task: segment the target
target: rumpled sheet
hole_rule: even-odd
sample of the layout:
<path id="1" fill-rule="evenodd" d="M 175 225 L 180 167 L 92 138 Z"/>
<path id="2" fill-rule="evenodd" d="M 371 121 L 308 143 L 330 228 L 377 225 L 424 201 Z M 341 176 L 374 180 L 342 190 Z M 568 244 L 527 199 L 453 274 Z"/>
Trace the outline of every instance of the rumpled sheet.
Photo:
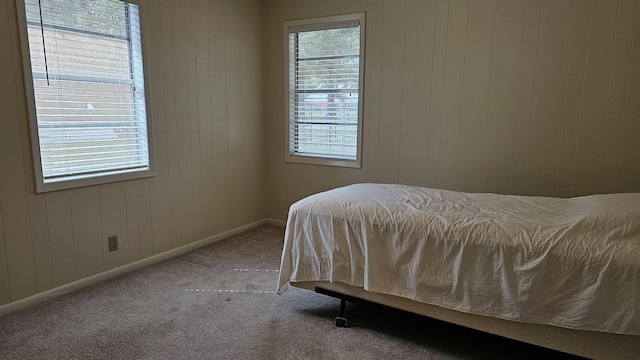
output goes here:
<path id="1" fill-rule="evenodd" d="M 398 296 L 459 311 L 524 322 L 546 324 L 570 328 L 636 335 L 640 335 L 640 193 L 583 196 L 569 199 L 468 193 L 398 185 L 372 184 L 356 184 L 313 195 L 294 203 L 289 211 L 278 283 L 278 293 L 285 292 L 288 282 L 319 281 L 341 282 L 373 292 Z"/>

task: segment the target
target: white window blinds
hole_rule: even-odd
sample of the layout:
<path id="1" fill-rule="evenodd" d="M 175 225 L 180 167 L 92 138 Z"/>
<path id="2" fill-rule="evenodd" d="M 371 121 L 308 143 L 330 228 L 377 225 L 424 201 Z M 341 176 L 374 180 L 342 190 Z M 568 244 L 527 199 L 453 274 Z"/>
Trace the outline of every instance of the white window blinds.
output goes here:
<path id="1" fill-rule="evenodd" d="M 351 160 L 356 160 L 358 156 L 358 142 L 360 121 L 361 67 L 361 32 L 360 15 L 355 19 L 288 27 L 288 70 L 289 156 L 304 156 Z"/>
<path id="2" fill-rule="evenodd" d="M 25 0 L 26 22 L 36 118 L 42 181 L 46 183 L 139 171 L 149 169 L 149 141 L 147 125 L 138 5 L 116 0 Z"/>

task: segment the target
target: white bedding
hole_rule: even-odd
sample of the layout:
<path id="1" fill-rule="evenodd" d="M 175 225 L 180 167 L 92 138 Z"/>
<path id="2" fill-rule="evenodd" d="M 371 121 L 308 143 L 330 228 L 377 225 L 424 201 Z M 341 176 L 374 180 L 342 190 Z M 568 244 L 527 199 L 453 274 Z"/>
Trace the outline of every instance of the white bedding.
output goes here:
<path id="1" fill-rule="evenodd" d="M 317 281 L 341 282 L 374 292 L 398 296 L 459 311 L 525 322 L 546 324 L 578 329 L 640 335 L 640 194 L 591 195 L 569 199 L 466 193 L 398 185 L 357 184 L 310 196 L 293 204 L 289 211 L 277 292 L 285 292 L 288 282 Z"/>

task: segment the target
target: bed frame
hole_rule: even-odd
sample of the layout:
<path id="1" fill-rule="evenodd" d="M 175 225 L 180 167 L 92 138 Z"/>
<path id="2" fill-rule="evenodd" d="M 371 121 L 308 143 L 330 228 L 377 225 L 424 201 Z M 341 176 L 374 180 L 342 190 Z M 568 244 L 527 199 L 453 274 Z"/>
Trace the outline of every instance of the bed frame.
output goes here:
<path id="1" fill-rule="evenodd" d="M 470 314 L 426 304 L 395 296 L 369 292 L 361 288 L 339 283 L 308 281 L 310 282 L 290 282 L 292 286 L 318 292 L 336 297 L 341 300 L 341 317 L 337 318 L 336 325 L 347 325 L 344 316 L 344 302 L 360 299 L 388 306 L 485 332 L 559 351 L 594 359 L 612 360 L 617 359 L 640 359 L 640 336 L 624 335 L 592 331 L 576 330 L 547 325 L 525 323 L 478 315 Z"/>

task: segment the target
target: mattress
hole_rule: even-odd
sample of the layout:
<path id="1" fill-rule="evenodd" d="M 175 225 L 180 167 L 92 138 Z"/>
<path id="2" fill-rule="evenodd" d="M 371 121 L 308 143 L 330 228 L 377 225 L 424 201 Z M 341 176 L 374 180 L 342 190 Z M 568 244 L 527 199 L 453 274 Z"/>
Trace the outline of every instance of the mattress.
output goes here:
<path id="1" fill-rule="evenodd" d="M 397 296 L 458 311 L 516 321 L 622 334 L 640 335 L 640 194 L 616 194 L 584 196 L 567 199 L 490 194 L 477 194 L 389 184 L 356 184 L 309 196 L 290 206 L 278 284 L 278 293 L 285 291 L 289 282 L 320 281 L 338 282 L 363 288 L 367 291 Z"/>

